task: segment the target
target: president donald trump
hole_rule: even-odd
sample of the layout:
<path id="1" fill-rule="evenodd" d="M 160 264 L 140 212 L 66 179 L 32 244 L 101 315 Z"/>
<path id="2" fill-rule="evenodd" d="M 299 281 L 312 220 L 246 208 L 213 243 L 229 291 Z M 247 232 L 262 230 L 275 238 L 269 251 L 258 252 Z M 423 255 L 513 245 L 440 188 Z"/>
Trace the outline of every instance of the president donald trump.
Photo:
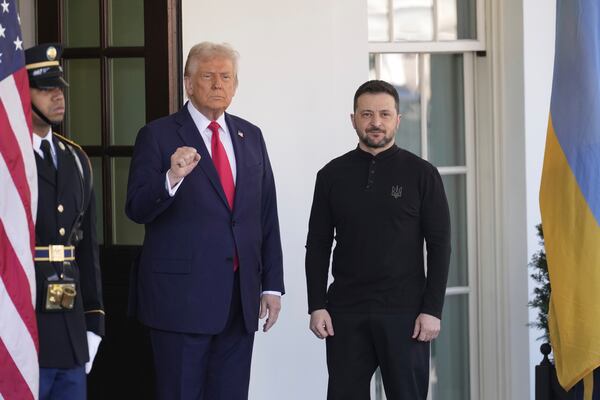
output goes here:
<path id="1" fill-rule="evenodd" d="M 225 400 L 247 399 L 253 341 L 259 318 L 267 317 L 262 329 L 265 333 L 275 324 L 281 307 L 280 298 L 284 291 L 281 246 L 273 175 L 261 130 L 250 122 L 225 112 L 230 104 L 238 86 L 237 68 L 238 55 L 229 45 L 204 42 L 191 47 L 185 66 L 185 89 L 189 100 L 178 113 L 151 122 L 141 129 L 136 140 L 128 184 L 126 213 L 133 221 L 145 225 L 145 237 L 137 274 L 137 314 L 141 322 L 149 327 L 156 374 L 158 399 L 180 399 Z"/>

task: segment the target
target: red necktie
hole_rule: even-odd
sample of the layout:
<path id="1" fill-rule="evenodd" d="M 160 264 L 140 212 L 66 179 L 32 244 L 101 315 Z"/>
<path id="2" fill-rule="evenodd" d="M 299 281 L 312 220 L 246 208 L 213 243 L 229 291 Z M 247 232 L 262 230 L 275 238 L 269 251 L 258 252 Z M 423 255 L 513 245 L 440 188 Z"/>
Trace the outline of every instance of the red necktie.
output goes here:
<path id="1" fill-rule="evenodd" d="M 219 131 L 220 125 L 215 121 L 211 121 L 208 127 L 212 132 L 211 145 L 212 159 L 218 174 L 225 194 L 228 202 L 231 209 L 233 209 L 233 205 L 235 190 L 232 172 L 227 155 L 219 136 Z"/>
<path id="2" fill-rule="evenodd" d="M 233 209 L 235 189 L 231 167 L 225 150 L 219 136 L 219 131 L 220 125 L 215 121 L 211 121 L 208 127 L 212 132 L 211 145 L 212 159 L 217 172 L 220 178 L 221 183 L 230 208 Z M 238 262 L 237 250 L 234 259 L 234 271 L 238 270 L 239 260 Z"/>

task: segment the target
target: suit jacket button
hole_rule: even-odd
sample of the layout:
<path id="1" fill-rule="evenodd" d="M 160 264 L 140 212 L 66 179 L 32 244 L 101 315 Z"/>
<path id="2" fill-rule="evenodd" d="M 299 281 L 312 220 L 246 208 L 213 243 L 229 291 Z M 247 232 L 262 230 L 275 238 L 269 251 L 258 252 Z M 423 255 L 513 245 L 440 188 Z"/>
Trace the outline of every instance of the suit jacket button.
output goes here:
<path id="1" fill-rule="evenodd" d="M 236 223 L 236 221 L 234 220 L 231 221 L 231 226 L 234 227 L 235 227 Z"/>
<path id="2" fill-rule="evenodd" d="M 60 236 L 64 236 L 66 232 L 64 228 L 61 227 L 59 230 L 59 232 Z"/>

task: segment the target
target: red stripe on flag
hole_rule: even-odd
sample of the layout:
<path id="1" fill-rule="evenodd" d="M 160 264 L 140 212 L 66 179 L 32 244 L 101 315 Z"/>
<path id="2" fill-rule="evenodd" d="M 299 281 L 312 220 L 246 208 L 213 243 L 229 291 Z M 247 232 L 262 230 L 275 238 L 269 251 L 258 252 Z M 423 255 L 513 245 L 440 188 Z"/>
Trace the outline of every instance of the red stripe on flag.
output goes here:
<path id="1" fill-rule="evenodd" d="M 10 126 L 8 117 L 4 105 L 0 101 L 0 126 L 6 127 L 6 131 L 0 136 L 0 152 L 6 163 L 25 209 L 27 213 L 28 225 L 30 233 L 30 240 L 33 256 L 33 248 L 35 245 L 35 231 L 33 219 L 31 212 L 31 193 L 26 175 L 24 162 L 20 147 L 15 135 Z M 23 112 L 30 132 L 32 132 L 31 125 L 31 112 L 28 82 L 28 77 L 24 68 L 15 73 L 13 76 L 21 99 Z"/>
<path id="2" fill-rule="evenodd" d="M 13 76 L 17 89 L 20 95 L 22 108 L 28 128 L 28 132 L 30 132 L 29 139 L 32 140 L 33 131 L 32 118 L 32 112 L 30 96 L 30 90 L 28 73 L 25 67 L 20 69 L 13 74 Z M 28 226 L 30 233 L 30 238 L 32 257 L 34 256 L 35 240 L 35 226 L 32 214 L 31 191 L 28 183 L 26 187 L 28 191 L 24 205 L 27 211 L 28 221 Z M 37 346 L 37 336 L 35 341 Z M 17 188 L 19 190 L 18 185 Z"/>
<path id="3" fill-rule="evenodd" d="M 31 216 L 31 192 L 26 177 L 24 161 L 20 149 L 19 144 L 9 124 L 7 113 L 2 102 L 0 102 L 0 126 L 7 128 L 7 131 L 2 133 L 0 140 L 0 152 L 6 164 L 24 206 Z"/>
<path id="4" fill-rule="evenodd" d="M 28 280 L 23 268 L 20 264 L 19 260 L 11 245 L 5 232 L 4 225 L 0 221 L 0 278 L 4 283 L 6 290 L 20 317 L 23 321 L 36 346 L 36 351 L 39 351 L 38 336 L 35 311 L 31 302 L 31 292 Z"/>
<path id="5" fill-rule="evenodd" d="M 2 340 L 0 338 L 0 363 L 2 371 L 0 375 L 0 392 L 5 399 L 19 399 L 25 400 L 34 399 L 34 395 L 32 394 L 30 389 L 13 360 L 10 354 L 6 348 Z"/>
<path id="6" fill-rule="evenodd" d="M 24 111 L 26 121 L 29 129 L 28 132 L 33 132 L 31 113 L 32 113 L 31 107 L 31 103 L 29 91 L 29 83 L 27 70 L 24 68 L 19 69 L 21 70 L 16 71 L 13 75 L 18 92 L 19 91 L 21 100 L 21 104 Z"/>

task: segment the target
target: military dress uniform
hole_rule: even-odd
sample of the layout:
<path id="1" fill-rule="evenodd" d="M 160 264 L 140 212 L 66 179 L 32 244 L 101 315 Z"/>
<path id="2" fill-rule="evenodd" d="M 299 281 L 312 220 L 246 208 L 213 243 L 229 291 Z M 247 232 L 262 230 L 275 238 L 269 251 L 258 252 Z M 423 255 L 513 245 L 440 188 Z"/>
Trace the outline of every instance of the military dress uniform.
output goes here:
<path id="1" fill-rule="evenodd" d="M 51 121 L 35 104 L 47 110 L 47 96 L 43 91 L 54 92 L 67 86 L 59 61 L 62 49 L 59 44 L 43 44 L 25 50 L 26 66 L 32 91 L 32 111 L 48 128 L 47 132 L 35 132 L 33 139 L 38 175 L 38 204 L 36 226 L 35 264 L 37 297 L 36 312 L 39 336 L 40 399 L 80 400 L 86 397 L 85 364 L 94 356 L 101 337 L 104 333 L 104 314 L 96 226 L 91 164 L 85 152 L 75 143 L 51 131 L 51 125 L 57 121 Z"/>
<path id="2" fill-rule="evenodd" d="M 91 190 L 92 173 L 89 160 L 81 147 L 54 133 L 52 138 L 56 155 L 57 168 L 35 153 L 38 172 L 38 206 L 36 226 L 36 250 L 37 314 L 40 350 L 39 359 L 41 368 L 72 368 L 78 365 L 84 365 L 89 359 L 86 332 L 91 331 L 100 336 L 104 335 L 104 316 L 101 287 L 101 281 L 95 222 L 95 205 Z M 66 308 L 48 309 L 47 303 L 49 298 L 48 287 L 53 282 L 74 283 L 76 292 L 72 309 Z"/>

